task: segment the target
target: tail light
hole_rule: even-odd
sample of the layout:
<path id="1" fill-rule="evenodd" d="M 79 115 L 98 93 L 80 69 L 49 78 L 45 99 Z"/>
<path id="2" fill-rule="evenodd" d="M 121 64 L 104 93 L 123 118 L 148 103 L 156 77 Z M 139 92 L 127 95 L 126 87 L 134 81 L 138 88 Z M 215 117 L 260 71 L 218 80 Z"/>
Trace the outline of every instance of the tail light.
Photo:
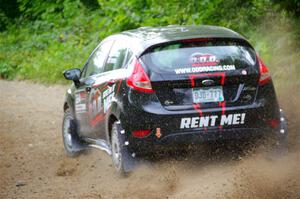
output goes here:
<path id="1" fill-rule="evenodd" d="M 141 138 L 148 136 L 151 132 L 151 130 L 136 130 L 138 131 L 133 131 L 132 134 L 134 137 Z"/>
<path id="2" fill-rule="evenodd" d="M 260 57 L 257 55 L 258 60 L 259 64 L 260 75 L 259 84 L 261 86 L 266 84 L 271 80 L 271 76 L 269 70 Z"/>
<path id="3" fill-rule="evenodd" d="M 128 77 L 127 81 L 127 85 L 132 88 L 139 91 L 148 93 L 152 93 L 154 92 L 152 88 L 150 80 L 140 63 L 137 59 L 133 61 L 134 65 L 133 71 L 131 75 Z"/>

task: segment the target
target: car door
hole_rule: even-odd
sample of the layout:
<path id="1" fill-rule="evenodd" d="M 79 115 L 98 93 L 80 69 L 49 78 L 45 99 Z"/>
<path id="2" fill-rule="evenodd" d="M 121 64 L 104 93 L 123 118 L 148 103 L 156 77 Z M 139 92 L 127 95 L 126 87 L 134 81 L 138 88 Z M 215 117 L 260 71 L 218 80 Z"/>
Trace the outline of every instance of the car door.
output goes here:
<path id="1" fill-rule="evenodd" d="M 106 81 L 102 81 L 101 75 L 104 70 L 105 61 L 113 43 L 113 40 L 105 40 L 95 49 L 91 55 L 86 63 L 81 75 L 80 84 L 75 93 L 75 111 L 79 129 L 79 133 L 81 137 L 97 138 L 97 130 L 93 124 L 93 120 L 97 115 L 97 114 L 101 108 L 101 97 L 97 91 L 93 89 L 96 81 L 100 85 Z"/>
<path id="2" fill-rule="evenodd" d="M 127 47 L 127 43 L 123 40 L 116 39 L 114 43 L 105 62 L 104 67 L 103 73 L 99 75 L 92 87 L 90 99 L 89 103 L 89 107 L 92 107 L 93 113 L 93 118 L 91 118 L 90 124 L 95 127 L 96 133 L 97 138 L 105 139 L 105 131 L 107 122 L 106 121 L 109 114 L 112 101 L 119 92 L 122 81 L 125 77 L 126 73 L 124 67 L 130 58 L 131 54 Z"/>

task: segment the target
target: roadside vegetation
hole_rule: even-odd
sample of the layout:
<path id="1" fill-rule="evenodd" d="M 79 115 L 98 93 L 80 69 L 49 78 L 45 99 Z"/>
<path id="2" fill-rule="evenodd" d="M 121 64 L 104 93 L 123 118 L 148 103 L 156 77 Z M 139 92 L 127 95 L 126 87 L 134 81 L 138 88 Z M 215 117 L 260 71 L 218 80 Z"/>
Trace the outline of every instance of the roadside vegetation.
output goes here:
<path id="1" fill-rule="evenodd" d="M 277 67 L 274 75 L 285 80 L 285 65 L 294 65 L 289 68 L 297 81 L 300 79 L 300 55 L 299 47 L 300 39 L 300 0 L 285 1 L 273 0 L 230 0 L 226 1 L 220 0 L 201 1 L 197 0 L 183 0 L 179 1 L 159 0 L 109 0 L 53 0 L 49 1 L 37 0 L 0 0 L 0 77 L 6 79 L 28 79 L 45 83 L 66 83 L 62 76 L 62 71 L 68 68 L 81 68 L 92 50 L 105 36 L 118 32 L 143 26 L 164 26 L 173 24 L 196 25 L 217 25 L 230 28 L 240 33 L 250 40 L 271 69 Z"/>

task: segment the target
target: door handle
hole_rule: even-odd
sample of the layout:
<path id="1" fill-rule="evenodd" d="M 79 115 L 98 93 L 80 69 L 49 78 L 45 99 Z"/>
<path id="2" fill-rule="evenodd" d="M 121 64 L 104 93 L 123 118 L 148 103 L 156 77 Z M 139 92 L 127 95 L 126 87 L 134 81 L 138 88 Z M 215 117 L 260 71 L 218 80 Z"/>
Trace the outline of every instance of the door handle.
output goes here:
<path id="1" fill-rule="evenodd" d="M 108 86 L 111 86 L 116 83 L 116 81 L 112 79 L 113 80 L 109 80 L 107 83 Z"/>

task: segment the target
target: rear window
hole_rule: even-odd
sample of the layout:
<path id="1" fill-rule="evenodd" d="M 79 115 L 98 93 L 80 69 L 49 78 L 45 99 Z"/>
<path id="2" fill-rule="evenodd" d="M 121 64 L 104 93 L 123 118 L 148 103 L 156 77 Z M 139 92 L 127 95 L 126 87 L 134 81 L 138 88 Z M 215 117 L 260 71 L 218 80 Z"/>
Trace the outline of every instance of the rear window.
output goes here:
<path id="1" fill-rule="evenodd" d="M 166 44 L 150 48 L 146 52 L 141 58 L 142 60 L 151 70 L 166 71 L 178 74 L 206 72 L 225 71 L 243 69 L 256 66 L 256 55 L 254 50 L 249 46 L 243 43 L 234 41 L 213 41 L 187 42 L 183 41 L 181 42 Z"/>

